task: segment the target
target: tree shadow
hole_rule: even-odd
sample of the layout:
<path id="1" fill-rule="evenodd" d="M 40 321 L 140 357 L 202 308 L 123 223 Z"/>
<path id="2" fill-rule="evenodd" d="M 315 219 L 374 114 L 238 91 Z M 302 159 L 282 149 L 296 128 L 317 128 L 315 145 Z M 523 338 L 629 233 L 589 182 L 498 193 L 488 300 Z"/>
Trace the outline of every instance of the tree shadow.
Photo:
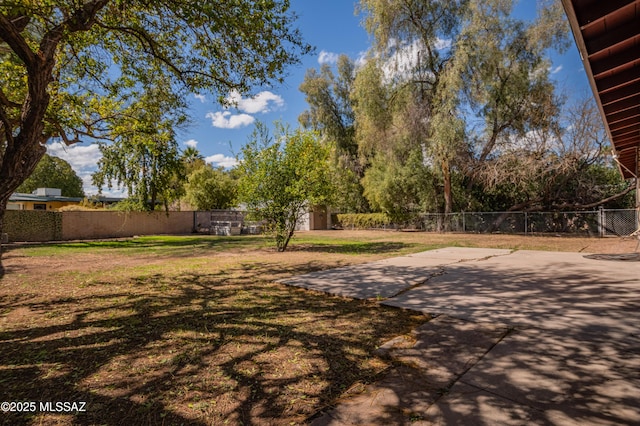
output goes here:
<path id="1" fill-rule="evenodd" d="M 370 303 L 316 294 L 272 283 L 272 277 L 317 269 L 321 266 L 311 262 L 286 269 L 276 263 L 234 267 L 212 274 L 191 273 L 170 277 L 154 274 L 115 284 L 108 280 L 95 282 L 77 294 L 72 287 L 65 297 L 33 296 L 34 288 L 29 289 L 30 294 L 7 296 L 0 298 L 0 314 L 6 322 L 0 330 L 0 401 L 86 401 L 86 413 L 4 413 L 0 418 L 2 424 L 62 423 L 115 425 L 132 424 L 284 424 L 302 421 L 356 382 L 372 380 L 381 369 L 369 356 L 381 339 L 405 332 L 418 321 L 415 317 Z"/>
<path id="2" fill-rule="evenodd" d="M 180 249 L 192 250 L 196 249 L 205 250 L 226 250 L 235 248 L 252 247 L 266 240 L 264 236 L 228 236 L 185 235 L 181 236 L 149 236 L 103 240 L 79 241 L 58 241 L 42 243 L 25 243 L 20 246 L 47 247 L 64 249 L 66 252 L 76 250 L 82 251 L 99 249 L 120 250 L 125 253 L 132 252 L 167 251 L 173 254 L 180 253 Z M 10 251 L 13 246 L 3 246 Z"/>
<path id="3" fill-rule="evenodd" d="M 397 252 L 401 250 L 411 249 L 419 246 L 419 244 L 394 242 L 364 242 L 354 241 L 337 244 L 328 244 L 320 242 L 315 242 L 312 244 L 294 243 L 290 244 L 288 251 L 300 251 L 324 253 L 352 254 L 356 255 L 365 254 L 380 254 Z"/>
<path id="4" fill-rule="evenodd" d="M 408 412 L 418 424 L 572 424 L 577 421 L 586 424 L 637 424 L 640 420 L 640 337 L 636 328 L 640 317 L 640 303 L 637 296 L 640 289 L 640 268 L 631 262 L 624 268 L 575 254 L 517 252 L 505 257 L 498 257 L 480 262 L 459 263 L 446 266 L 441 274 L 431 278 L 423 284 L 382 303 L 437 315 L 458 318 L 464 326 L 471 323 L 480 331 L 491 325 L 502 325 L 514 330 L 502 338 L 485 345 L 486 354 L 461 368 L 454 369 L 446 386 L 436 388 L 427 397 L 423 394 L 429 383 L 437 383 L 437 377 L 462 351 L 458 349 L 442 351 L 450 356 L 428 353 L 441 343 L 435 341 L 422 342 L 422 348 L 412 348 L 414 355 L 427 368 L 405 371 L 402 380 L 386 380 L 376 384 L 375 393 L 389 395 L 362 421 L 369 424 L 410 424 Z M 331 415 L 336 419 L 359 412 L 352 407 L 347 412 L 339 406 Z M 408 267 L 413 274 L 428 273 L 428 268 Z M 470 338 L 465 336 L 458 344 L 469 346 Z M 411 382 L 420 383 L 421 387 L 410 387 Z"/>

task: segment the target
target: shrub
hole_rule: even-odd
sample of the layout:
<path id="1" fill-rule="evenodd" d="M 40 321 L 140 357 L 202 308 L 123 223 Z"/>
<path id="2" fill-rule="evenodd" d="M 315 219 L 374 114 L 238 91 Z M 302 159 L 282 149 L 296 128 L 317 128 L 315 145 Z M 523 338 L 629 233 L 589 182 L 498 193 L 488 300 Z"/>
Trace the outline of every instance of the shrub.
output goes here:
<path id="1" fill-rule="evenodd" d="M 390 217 L 384 213 L 369 213 L 365 214 L 337 214 L 337 222 L 344 228 L 371 229 L 372 228 L 382 228 L 391 224 L 392 222 Z"/>

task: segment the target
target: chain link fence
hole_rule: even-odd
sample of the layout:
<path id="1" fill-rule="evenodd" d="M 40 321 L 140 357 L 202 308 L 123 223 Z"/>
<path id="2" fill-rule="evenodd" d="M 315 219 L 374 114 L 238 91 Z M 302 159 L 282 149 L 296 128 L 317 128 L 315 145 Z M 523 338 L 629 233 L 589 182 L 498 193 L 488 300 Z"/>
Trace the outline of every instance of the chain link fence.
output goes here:
<path id="1" fill-rule="evenodd" d="M 466 212 L 446 214 L 431 213 L 421 215 L 423 230 L 434 232 L 493 233 L 522 234 L 570 234 L 586 236 L 622 236 L 629 235 L 637 229 L 637 210 L 607 210 L 601 209 L 596 211 L 554 212 Z"/>
<path id="2" fill-rule="evenodd" d="M 602 236 L 626 236 L 638 231 L 639 221 L 638 214 L 638 210 L 601 210 L 602 214 L 601 225 L 602 223 Z"/>
<path id="3" fill-rule="evenodd" d="M 433 232 L 488 233 L 521 234 L 568 234 L 591 237 L 626 236 L 633 234 L 638 230 L 638 212 L 632 209 L 620 210 L 599 209 L 594 211 L 552 212 L 463 212 L 447 214 L 433 213 L 420 214 L 405 223 L 392 223 L 378 229 L 416 229 Z M 245 212 L 225 210 L 194 212 L 194 232 L 221 235 L 254 234 L 262 232 L 262 224 L 246 221 Z"/>

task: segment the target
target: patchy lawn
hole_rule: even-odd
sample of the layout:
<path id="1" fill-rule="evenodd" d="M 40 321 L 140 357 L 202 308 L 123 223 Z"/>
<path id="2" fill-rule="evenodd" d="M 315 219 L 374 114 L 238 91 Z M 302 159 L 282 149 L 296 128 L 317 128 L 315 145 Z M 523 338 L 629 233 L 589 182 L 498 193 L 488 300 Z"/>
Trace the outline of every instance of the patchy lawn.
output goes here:
<path id="1" fill-rule="evenodd" d="M 35 401 L 39 412 L 41 402 L 86 402 L 86 413 L 0 413 L 0 423 L 5 424 L 299 424 L 350 388 L 375 379 L 388 365 L 371 354 L 386 339 L 407 332 L 426 318 L 367 302 L 353 301 L 274 284 L 274 279 L 354 262 L 383 253 L 390 256 L 405 244 L 356 244 L 335 254 L 308 243 L 290 253 L 278 254 L 265 245 L 264 239 L 184 238 L 159 237 L 117 242 L 48 245 L 10 249 L 3 260 L 7 273 L 0 283 L 0 401 Z"/>
<path id="2" fill-rule="evenodd" d="M 405 334 L 425 320 L 424 316 L 377 305 L 376 301 L 355 301 L 283 286 L 273 280 L 308 272 L 451 245 L 581 251 L 599 253 L 633 251 L 635 241 L 409 233 L 337 231 L 302 233 L 292 241 L 291 250 L 279 254 L 260 237 L 149 237 L 117 241 L 13 247 L 4 256 L 5 276 L 0 282 L 0 401 L 36 402 L 36 413 L 0 413 L 0 424 L 206 425 L 229 424 L 304 424 L 306 419 L 347 392 L 375 379 L 387 368 L 387 362 L 372 355 L 375 348 L 390 338 Z M 86 402 L 84 413 L 40 412 L 40 402 L 56 407 L 55 402 Z"/>

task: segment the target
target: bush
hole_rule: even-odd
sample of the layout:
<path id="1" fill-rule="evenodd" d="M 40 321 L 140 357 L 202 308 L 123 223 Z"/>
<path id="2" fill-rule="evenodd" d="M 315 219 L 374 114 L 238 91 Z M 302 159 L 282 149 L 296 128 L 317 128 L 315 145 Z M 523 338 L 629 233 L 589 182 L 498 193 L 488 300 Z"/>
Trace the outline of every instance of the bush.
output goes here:
<path id="1" fill-rule="evenodd" d="M 382 228 L 391 224 L 392 222 L 390 217 L 384 213 L 370 213 L 366 214 L 337 214 L 337 222 L 344 228 L 371 229 L 372 228 Z"/>

